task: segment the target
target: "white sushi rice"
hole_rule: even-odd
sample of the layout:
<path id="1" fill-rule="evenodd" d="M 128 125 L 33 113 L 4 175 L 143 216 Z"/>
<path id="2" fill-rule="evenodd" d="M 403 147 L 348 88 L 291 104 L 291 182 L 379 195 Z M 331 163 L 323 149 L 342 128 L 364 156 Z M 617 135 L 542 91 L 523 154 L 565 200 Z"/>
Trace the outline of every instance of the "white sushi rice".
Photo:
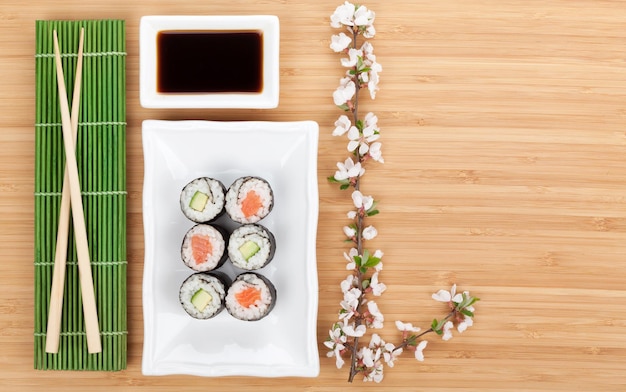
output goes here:
<path id="1" fill-rule="evenodd" d="M 181 251 L 181 256 L 184 263 L 189 267 L 196 271 L 203 272 L 212 270 L 216 268 L 221 260 L 226 248 L 225 241 L 222 235 L 217 229 L 210 225 L 204 224 L 198 224 L 190 229 L 186 234 L 183 240 Z M 193 249 L 191 245 L 191 238 L 195 235 L 203 235 L 208 237 L 211 243 L 212 249 L 211 253 L 204 262 L 198 263 L 193 256 Z"/>
<path id="2" fill-rule="evenodd" d="M 225 301 L 228 312 L 235 317 L 241 320 L 251 321 L 260 319 L 268 314 L 275 298 L 272 298 L 272 294 L 266 282 L 254 273 L 245 273 L 238 276 L 228 290 Z M 258 288 L 261 292 L 261 299 L 256 301 L 256 303 L 246 308 L 240 305 L 236 298 L 236 294 L 250 287 Z"/>
<path id="3" fill-rule="evenodd" d="M 186 312 L 196 319 L 206 319 L 212 317 L 221 310 L 226 293 L 223 283 L 217 278 L 208 274 L 199 273 L 191 276 L 184 281 L 180 288 L 179 297 L 181 304 Z M 211 296 L 211 300 L 201 312 L 192 304 L 191 299 L 196 292 L 201 289 L 204 290 Z"/>
<path id="4" fill-rule="evenodd" d="M 226 194 L 226 211 L 233 221 L 241 223 L 254 223 L 259 221 L 269 214 L 273 206 L 273 193 L 269 183 L 257 177 L 243 177 L 236 180 L 229 188 Z M 242 210 L 242 204 L 248 193 L 253 190 L 259 196 L 262 201 L 262 206 L 256 214 L 249 217 L 245 216 Z"/>
<path id="5" fill-rule="evenodd" d="M 232 233 L 229 240 L 228 251 L 229 258 L 236 267 L 246 270 L 255 270 L 261 268 L 267 263 L 270 256 L 273 245 L 270 240 L 269 235 L 260 225 L 248 224 L 239 227 Z M 240 247 L 249 241 L 256 243 L 260 248 L 257 253 L 252 256 L 246 261 L 241 252 Z"/>
<path id="6" fill-rule="evenodd" d="M 223 185 L 217 180 L 206 177 L 200 177 L 187 184 L 183 189 L 180 196 L 180 205 L 183 212 L 187 218 L 195 222 L 200 223 L 211 221 L 221 213 L 225 204 L 225 197 Z M 209 196 L 209 200 L 202 211 L 198 211 L 190 207 L 190 203 L 192 198 L 197 192 L 201 192 Z"/>

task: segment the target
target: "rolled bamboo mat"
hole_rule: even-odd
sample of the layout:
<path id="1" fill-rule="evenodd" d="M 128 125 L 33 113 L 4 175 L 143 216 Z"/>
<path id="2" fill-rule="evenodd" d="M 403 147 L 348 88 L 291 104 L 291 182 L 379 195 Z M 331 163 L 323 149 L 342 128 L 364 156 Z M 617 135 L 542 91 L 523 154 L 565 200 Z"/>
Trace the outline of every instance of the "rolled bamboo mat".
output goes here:
<path id="1" fill-rule="evenodd" d="M 120 370 L 126 368 L 127 356 L 127 265 L 126 218 L 127 201 L 126 182 L 126 61 L 125 22 L 121 20 L 51 21 L 38 20 L 36 24 L 36 36 L 35 195 L 34 368 L 39 369 L 70 370 Z M 65 162 L 59 101 L 53 47 L 53 31 L 57 30 L 67 91 L 73 90 L 80 30 L 82 26 L 85 30 L 82 90 L 76 151 L 83 205 L 89 244 L 102 347 L 102 353 L 89 354 L 87 348 L 74 235 L 70 226 L 61 328 L 58 354 L 45 353 L 46 331 Z"/>

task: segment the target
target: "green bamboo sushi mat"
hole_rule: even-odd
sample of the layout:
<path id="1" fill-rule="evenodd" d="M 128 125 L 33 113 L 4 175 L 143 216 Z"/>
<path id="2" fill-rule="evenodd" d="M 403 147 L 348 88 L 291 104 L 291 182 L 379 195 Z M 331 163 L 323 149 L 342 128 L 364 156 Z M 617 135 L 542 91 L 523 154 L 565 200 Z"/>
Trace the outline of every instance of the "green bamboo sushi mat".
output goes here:
<path id="1" fill-rule="evenodd" d="M 36 21 L 36 73 L 35 242 L 34 365 L 36 369 L 113 371 L 127 368 L 127 275 L 126 216 L 127 203 L 126 180 L 126 110 L 125 69 L 126 61 L 125 22 L 120 20 L 87 20 L 83 21 Z M 87 349 L 74 236 L 70 227 L 59 350 L 56 355 L 45 352 L 47 323 L 65 160 L 53 44 L 53 30 L 57 30 L 69 102 L 71 107 L 80 31 L 81 26 L 85 28 L 82 86 L 76 153 L 91 260 L 102 347 L 102 353 L 89 354 Z"/>

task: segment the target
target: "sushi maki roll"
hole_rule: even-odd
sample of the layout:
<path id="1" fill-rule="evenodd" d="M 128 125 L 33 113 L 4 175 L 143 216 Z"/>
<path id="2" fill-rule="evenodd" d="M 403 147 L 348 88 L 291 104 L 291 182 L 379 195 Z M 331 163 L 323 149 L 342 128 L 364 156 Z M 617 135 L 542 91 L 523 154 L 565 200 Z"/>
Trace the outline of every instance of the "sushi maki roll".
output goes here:
<path id="1" fill-rule="evenodd" d="M 258 222 L 269 214 L 273 207 L 274 201 L 274 197 L 272 189 L 268 182 L 261 178 L 257 177 L 248 176 L 237 179 L 229 188 L 226 194 L 226 212 L 233 221 L 244 224 Z"/>
<path id="2" fill-rule="evenodd" d="M 193 227 L 185 234 L 181 248 L 181 257 L 183 262 L 190 268 L 199 272 L 204 272 L 216 269 L 223 265 L 227 257 L 227 234 L 225 230 L 218 226 L 206 224 L 198 224 Z"/>
<path id="3" fill-rule="evenodd" d="M 183 189 L 180 195 L 180 207 L 185 216 L 192 221 L 198 223 L 204 223 L 213 221 L 223 214 L 225 203 L 225 197 L 226 187 L 218 180 L 207 177 L 201 177 L 195 179 L 187 184 Z"/>
<path id="4" fill-rule="evenodd" d="M 224 307 L 227 289 L 230 284 L 230 280 L 227 275 L 219 272 L 212 272 L 208 273 L 197 273 L 187 278 L 182 284 L 179 291 L 179 300 L 184 310 L 191 316 L 197 319 L 208 319 L 213 317 L 222 311 Z"/>
<path id="5" fill-rule="evenodd" d="M 275 239 L 273 234 L 266 228 L 259 224 L 247 224 L 239 227 L 233 231 L 229 239 L 228 246 L 228 256 L 234 266 L 246 270 L 255 270 L 263 267 L 271 261 L 274 255 L 275 249 Z"/>
<path id="6" fill-rule="evenodd" d="M 274 286 L 268 279 L 261 275 L 253 272 L 246 272 L 237 276 L 228 290 L 226 297 L 226 309 L 235 318 L 246 321 L 257 321 L 268 315 L 274 307 L 276 302 L 276 290 Z"/>

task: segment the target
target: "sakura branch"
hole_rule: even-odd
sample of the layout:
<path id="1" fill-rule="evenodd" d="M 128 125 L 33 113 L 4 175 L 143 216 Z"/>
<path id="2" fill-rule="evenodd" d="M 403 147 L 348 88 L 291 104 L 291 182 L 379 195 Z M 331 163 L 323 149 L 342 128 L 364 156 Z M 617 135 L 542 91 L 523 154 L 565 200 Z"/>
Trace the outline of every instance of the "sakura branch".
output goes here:
<path id="1" fill-rule="evenodd" d="M 434 319 L 429 329 L 422 331 L 410 323 L 396 322 L 396 326 L 401 333 L 401 341 L 397 344 L 386 342 L 376 333 L 371 333 L 369 345 L 362 345 L 360 341 L 369 329 L 379 329 L 383 327 L 384 317 L 372 297 L 379 297 L 386 289 L 386 285 L 379 280 L 379 275 L 383 268 L 383 252 L 378 249 L 372 252 L 365 247 L 365 242 L 374 239 L 378 234 L 377 229 L 368 222 L 370 218 L 379 213 L 375 197 L 361 193 L 361 181 L 365 173 L 365 165 L 369 162 L 384 163 L 377 116 L 371 111 L 361 118 L 359 111 L 359 93 L 363 90 L 368 91 L 371 99 L 375 99 L 382 67 L 376 60 L 373 46 L 366 40 L 374 37 L 376 33 L 374 26 L 375 13 L 362 5 L 355 5 L 346 1 L 331 16 L 331 27 L 345 30 L 331 37 L 330 49 L 344 55 L 340 62 L 346 70 L 333 94 L 334 104 L 345 112 L 335 122 L 334 136 L 348 136 L 347 149 L 349 156 L 342 162 L 337 162 L 337 171 L 328 180 L 339 185 L 341 190 L 350 189 L 353 207 L 347 214 L 350 223 L 343 227 L 343 233 L 351 247 L 344 255 L 349 274 L 340 284 L 343 295 L 337 321 L 330 329 L 328 338 L 324 344 L 329 349 L 327 356 L 335 358 L 337 367 L 341 368 L 345 363 L 344 358 L 348 358 L 350 367 L 348 381 L 352 382 L 355 376 L 362 374 L 364 381 L 380 382 L 383 378 L 383 364 L 393 368 L 395 360 L 406 350 L 412 352 L 418 361 L 424 361 L 423 352 L 429 342 L 422 337 L 431 332 L 441 336 L 443 340 L 450 340 L 455 324 L 459 334 L 473 324 L 474 309 L 473 305 L 478 299 L 466 292 L 456 294 L 456 284 L 450 291 L 442 290 L 432 295 L 434 300 L 447 303 L 449 313 L 440 320 Z"/>

